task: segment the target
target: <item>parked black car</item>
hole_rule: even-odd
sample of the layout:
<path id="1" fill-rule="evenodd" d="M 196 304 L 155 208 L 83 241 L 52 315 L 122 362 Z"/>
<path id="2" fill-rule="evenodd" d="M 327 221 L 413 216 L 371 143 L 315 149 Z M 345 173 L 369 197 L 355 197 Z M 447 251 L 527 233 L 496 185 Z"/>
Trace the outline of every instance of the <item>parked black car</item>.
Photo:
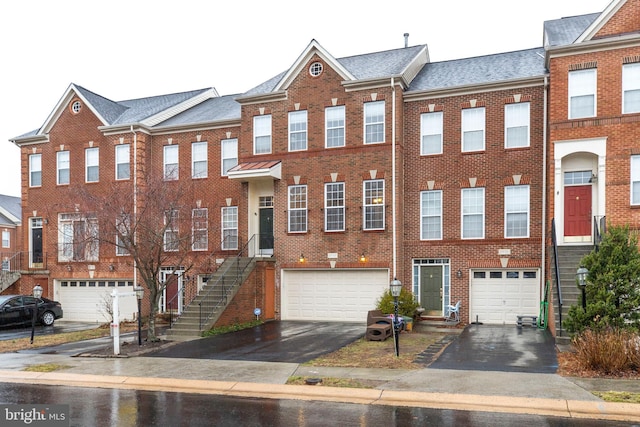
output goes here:
<path id="1" fill-rule="evenodd" d="M 36 300 L 33 296 L 11 295 L 0 295 L 0 325 L 1 327 L 31 324 L 32 320 L 34 305 Z M 38 303 L 37 322 L 47 326 L 52 326 L 55 320 L 63 317 L 63 311 L 60 303 L 46 298 L 39 298 Z"/>

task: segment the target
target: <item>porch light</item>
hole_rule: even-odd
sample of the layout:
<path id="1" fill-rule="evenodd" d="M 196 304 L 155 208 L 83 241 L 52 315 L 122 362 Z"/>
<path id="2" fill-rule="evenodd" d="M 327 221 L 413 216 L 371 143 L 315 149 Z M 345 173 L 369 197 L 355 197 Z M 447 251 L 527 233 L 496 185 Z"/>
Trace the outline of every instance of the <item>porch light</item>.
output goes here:
<path id="1" fill-rule="evenodd" d="M 400 328 L 399 315 L 398 298 L 400 295 L 402 287 L 402 283 L 395 277 L 390 284 L 390 292 L 394 299 L 394 312 L 393 325 L 394 333 L 395 353 L 396 357 L 399 357 L 399 330 Z"/>
<path id="2" fill-rule="evenodd" d="M 581 266 L 577 270 L 576 274 L 578 285 L 581 290 L 582 296 L 582 304 L 583 310 L 586 310 L 586 281 L 589 271 L 585 267 Z"/>
<path id="3" fill-rule="evenodd" d="M 366 258 L 364 253 L 363 252 L 360 256 L 360 262 L 366 262 Z"/>
<path id="4" fill-rule="evenodd" d="M 136 286 L 134 289 L 136 295 L 137 301 L 137 305 L 138 311 L 137 315 L 138 319 L 138 341 L 139 347 L 142 343 L 141 336 L 141 328 L 142 324 L 141 313 L 141 303 L 144 296 L 144 288 L 141 286 Z"/>
<path id="5" fill-rule="evenodd" d="M 304 254 L 301 253 L 299 258 L 299 262 L 302 263 L 306 262 L 305 261 L 305 257 Z"/>
<path id="6" fill-rule="evenodd" d="M 33 308 L 32 321 L 31 335 L 30 339 L 30 343 L 33 344 L 34 340 L 35 328 L 35 324 L 37 319 L 38 307 L 38 301 L 41 297 L 43 293 L 43 288 L 37 284 L 33 289 L 34 304 Z"/>

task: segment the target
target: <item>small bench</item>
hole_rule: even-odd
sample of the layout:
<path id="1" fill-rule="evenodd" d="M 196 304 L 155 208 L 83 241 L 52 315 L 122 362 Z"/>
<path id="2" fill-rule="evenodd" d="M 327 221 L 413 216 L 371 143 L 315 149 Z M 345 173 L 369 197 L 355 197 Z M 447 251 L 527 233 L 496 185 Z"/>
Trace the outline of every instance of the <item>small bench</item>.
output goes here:
<path id="1" fill-rule="evenodd" d="M 539 316 L 529 315 L 518 315 L 517 318 L 517 324 L 518 328 L 522 328 L 525 320 L 529 320 L 532 327 L 537 327 L 537 317 Z"/>

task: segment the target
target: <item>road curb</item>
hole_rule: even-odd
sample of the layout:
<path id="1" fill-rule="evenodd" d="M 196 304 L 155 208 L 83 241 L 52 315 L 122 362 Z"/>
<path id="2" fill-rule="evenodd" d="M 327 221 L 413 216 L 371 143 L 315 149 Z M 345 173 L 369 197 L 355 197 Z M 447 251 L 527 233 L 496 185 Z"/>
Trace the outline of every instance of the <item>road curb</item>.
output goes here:
<path id="1" fill-rule="evenodd" d="M 5 370 L 0 370 L 0 382 L 101 388 L 128 389 L 220 395 L 277 399 L 320 401 L 363 404 L 462 410 L 473 411 L 526 414 L 607 420 L 640 422 L 640 405 L 636 404 L 553 399 L 493 396 L 372 389 L 349 388 L 303 385 L 270 384 L 243 382 L 144 377 L 95 375 L 54 372 L 45 373 Z"/>

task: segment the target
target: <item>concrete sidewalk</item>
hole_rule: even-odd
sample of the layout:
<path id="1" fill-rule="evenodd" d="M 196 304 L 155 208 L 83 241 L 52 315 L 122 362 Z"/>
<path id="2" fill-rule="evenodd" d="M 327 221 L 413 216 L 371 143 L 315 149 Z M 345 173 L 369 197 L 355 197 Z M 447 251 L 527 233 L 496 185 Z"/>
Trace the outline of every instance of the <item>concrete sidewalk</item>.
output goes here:
<path id="1" fill-rule="evenodd" d="M 603 402 L 588 391 L 589 382 L 573 382 L 554 374 L 535 374 L 450 370 L 444 369 L 398 370 L 312 367 L 288 363 L 185 359 L 150 357 L 110 358 L 82 357 L 54 354 L 0 353 L 0 382 L 14 382 L 34 384 L 108 388 L 136 389 L 284 399 L 333 401 L 371 404 L 519 413 L 582 418 L 631 421 L 640 422 L 640 405 Z M 294 375 L 322 378 L 335 377 L 376 380 L 383 383 L 375 389 L 359 389 L 304 385 L 285 385 L 288 378 Z M 48 373 L 25 372 L 26 367 L 45 363 L 64 365 L 64 369 Z"/>

